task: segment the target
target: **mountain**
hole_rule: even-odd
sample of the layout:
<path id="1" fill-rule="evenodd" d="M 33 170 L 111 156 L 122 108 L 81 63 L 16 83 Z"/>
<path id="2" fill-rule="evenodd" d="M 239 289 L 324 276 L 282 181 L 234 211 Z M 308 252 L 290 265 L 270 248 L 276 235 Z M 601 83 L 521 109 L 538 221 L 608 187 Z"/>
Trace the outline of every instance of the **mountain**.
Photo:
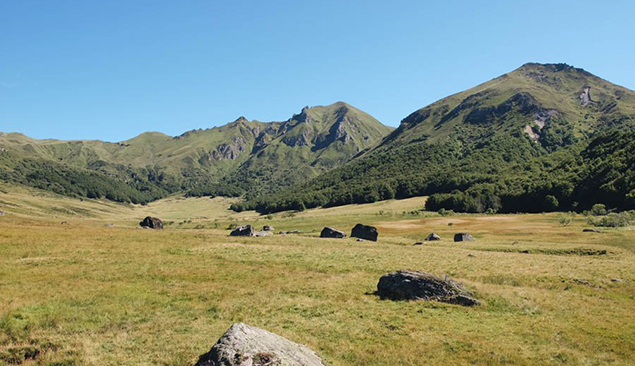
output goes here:
<path id="1" fill-rule="evenodd" d="M 419 195 L 432 195 L 427 204 L 430 209 L 442 208 L 471 212 L 497 211 L 510 212 L 535 212 L 557 209 L 575 209 L 587 207 L 595 202 L 602 202 L 623 208 L 635 208 L 635 181 L 627 170 L 633 168 L 632 150 L 626 148 L 635 128 L 635 92 L 611 83 L 581 69 L 564 64 L 546 64 L 528 63 L 511 72 L 468 90 L 442 99 L 414 112 L 402 120 L 400 126 L 375 146 L 346 164 L 321 175 L 309 182 L 273 197 L 261 197 L 236 206 L 237 209 L 255 208 L 262 212 L 368 202 L 397 197 L 402 198 Z M 597 180 L 601 175 L 594 166 L 604 166 L 598 171 L 613 175 Z M 622 144 L 610 147 L 608 136 Z"/>
<path id="2" fill-rule="evenodd" d="M 123 202 L 147 202 L 173 192 L 186 192 L 191 195 L 225 195 L 236 196 L 247 193 L 260 194 L 275 192 L 281 188 L 310 178 L 344 163 L 359 153 L 375 144 L 392 130 L 369 115 L 343 102 L 338 102 L 328 106 L 306 107 L 285 122 L 268 122 L 250 121 L 243 117 L 223 126 L 189 131 L 175 138 L 158 132 L 148 132 L 123 142 L 36 140 L 17 133 L 0 133 L 0 179 L 51 190 L 59 193 L 93 198 L 102 197 Z"/>

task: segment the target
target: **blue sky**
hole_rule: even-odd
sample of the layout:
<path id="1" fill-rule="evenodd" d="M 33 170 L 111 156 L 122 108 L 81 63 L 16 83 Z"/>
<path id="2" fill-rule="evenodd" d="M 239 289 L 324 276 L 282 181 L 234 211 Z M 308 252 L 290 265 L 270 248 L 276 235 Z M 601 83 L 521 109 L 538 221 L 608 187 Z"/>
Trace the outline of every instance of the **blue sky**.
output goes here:
<path id="1" fill-rule="evenodd" d="M 145 131 L 160 131 L 173 136 L 194 128 L 206 128 L 231 122 L 240 115 L 262 121 L 285 120 L 306 105 L 326 105 L 341 99 L 371 114 L 384 123 L 395 126 L 411 112 L 445 96 L 455 93 L 514 69 L 526 62 L 567 62 L 613 82 L 635 90 L 635 32 L 634 23 L 635 1 L 367 1 L 126 1 L 0 0 L 0 132 L 18 131 L 37 138 L 125 140 Z"/>

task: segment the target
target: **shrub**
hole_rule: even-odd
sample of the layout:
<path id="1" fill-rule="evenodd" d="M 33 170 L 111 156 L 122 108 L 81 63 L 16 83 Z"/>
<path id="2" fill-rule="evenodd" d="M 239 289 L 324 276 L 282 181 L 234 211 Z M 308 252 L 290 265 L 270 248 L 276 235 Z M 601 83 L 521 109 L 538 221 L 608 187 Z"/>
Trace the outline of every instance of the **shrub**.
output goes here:
<path id="1" fill-rule="evenodd" d="M 547 195 L 544 199 L 544 209 L 547 211 L 553 211 L 557 209 L 559 205 L 559 202 L 555 196 L 551 195 Z"/>
<path id="2" fill-rule="evenodd" d="M 567 212 L 569 213 L 564 213 L 560 215 L 559 222 L 562 226 L 568 226 L 576 216 L 575 212 Z"/>
<path id="3" fill-rule="evenodd" d="M 589 220 L 589 224 L 596 226 L 605 227 L 624 227 L 629 226 L 632 218 L 628 212 L 623 212 L 621 213 L 611 213 L 607 215 L 599 217 L 591 217 Z"/>
<path id="4" fill-rule="evenodd" d="M 602 216 L 607 214 L 606 206 L 603 204 L 599 203 L 592 206 L 591 213 L 592 215 L 597 216 Z"/>

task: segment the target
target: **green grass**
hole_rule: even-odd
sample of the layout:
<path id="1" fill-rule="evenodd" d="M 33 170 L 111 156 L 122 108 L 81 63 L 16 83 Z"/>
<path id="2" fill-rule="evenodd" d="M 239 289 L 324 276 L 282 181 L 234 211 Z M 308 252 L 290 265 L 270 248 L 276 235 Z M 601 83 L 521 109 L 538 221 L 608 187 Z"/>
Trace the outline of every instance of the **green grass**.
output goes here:
<path id="1" fill-rule="evenodd" d="M 251 212 L 235 214 L 227 210 L 228 201 L 174 197 L 148 206 L 126 206 L 53 197 L 32 198 L 43 210 L 55 201 L 59 206 L 80 205 L 90 213 L 70 213 L 53 218 L 42 212 L 38 217 L 2 204 L 7 215 L 0 218 L 0 361 L 37 353 L 28 364 L 55 365 L 192 365 L 232 323 L 241 321 L 264 328 L 315 349 L 329 365 L 631 365 L 634 357 L 635 329 L 635 229 L 614 229 L 601 234 L 581 233 L 586 220 L 578 215 L 568 227 L 560 226 L 557 215 L 458 215 L 443 217 L 430 213 L 411 213 L 423 205 L 423 198 L 306 211 L 295 215 L 275 214 L 269 219 Z M 373 296 L 380 275 L 398 269 L 414 269 L 449 275 L 467 285 L 484 303 L 474 309 L 434 302 L 395 302 Z M 379 243 L 317 238 L 318 231 L 326 224 L 348 231 L 357 222 L 377 225 L 380 235 Z M 231 222 L 274 225 L 276 230 L 299 229 L 302 234 L 259 238 L 231 238 L 223 227 Z M 149 211 L 165 220 L 175 220 L 165 231 L 137 230 L 138 217 Z M 472 232 L 478 241 L 458 244 L 451 241 L 453 232 Z M 444 240 L 421 246 L 411 246 L 434 230 Z M 602 255 L 589 255 L 578 249 L 608 251 Z M 0 198 L 9 203 L 24 204 L 19 195 L 12 201 L 6 196 Z M 626 282 L 611 282 L 616 277 Z"/>

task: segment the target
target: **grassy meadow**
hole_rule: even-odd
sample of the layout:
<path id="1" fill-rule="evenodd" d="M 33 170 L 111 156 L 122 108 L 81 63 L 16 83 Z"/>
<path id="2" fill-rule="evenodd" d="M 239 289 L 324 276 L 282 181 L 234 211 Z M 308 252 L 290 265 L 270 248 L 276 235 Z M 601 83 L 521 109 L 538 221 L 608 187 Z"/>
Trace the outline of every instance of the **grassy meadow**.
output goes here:
<path id="1" fill-rule="evenodd" d="M 635 363 L 635 229 L 605 229 L 603 233 L 582 233 L 587 219 L 579 214 L 567 227 L 559 223 L 559 214 L 509 215 L 441 215 L 420 211 L 426 199 L 420 198 L 262 216 L 253 212 L 233 213 L 227 209 L 232 200 L 172 197 L 143 206 L 128 205 L 64 198 L 48 193 L 2 186 L 0 190 L 0 209 L 7 213 L 0 217 L 0 364 L 59 365 L 192 365 L 233 322 L 243 322 L 266 329 L 316 350 L 328 365 L 631 365 Z M 399 269 L 423 270 L 464 282 L 484 304 L 471 308 L 435 302 L 398 302 L 380 299 L 373 294 L 380 275 Z M 325 224 L 347 231 L 358 222 L 375 225 L 379 232 L 379 242 L 317 238 Z M 279 230 L 301 230 L 299 234 L 252 238 L 228 237 L 228 225 L 246 223 L 273 226 Z M 167 223 L 164 231 L 138 229 L 138 223 L 145 215 L 155 215 Z M 453 243 L 452 234 L 466 231 L 476 236 L 477 242 Z M 432 231 L 441 235 L 443 241 L 412 246 Z"/>

